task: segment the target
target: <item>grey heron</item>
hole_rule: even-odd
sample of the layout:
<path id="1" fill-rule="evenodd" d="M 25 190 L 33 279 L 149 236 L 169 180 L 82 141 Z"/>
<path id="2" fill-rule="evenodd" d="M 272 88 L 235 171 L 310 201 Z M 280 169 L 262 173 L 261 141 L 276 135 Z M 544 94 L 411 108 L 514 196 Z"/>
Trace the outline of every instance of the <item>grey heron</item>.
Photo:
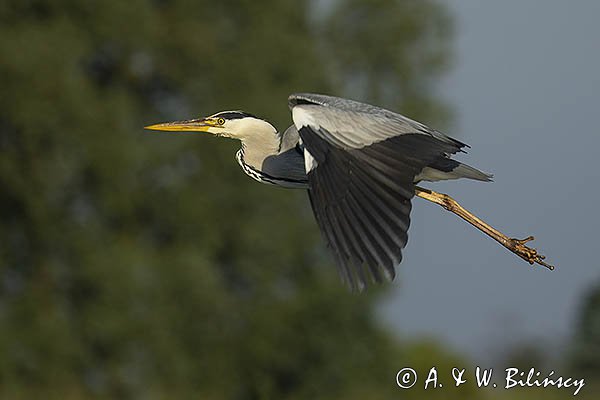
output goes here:
<path id="1" fill-rule="evenodd" d="M 418 182 L 465 178 L 488 182 L 493 177 L 450 157 L 469 146 L 425 125 L 394 112 L 357 101 L 317 94 L 301 93 L 289 95 L 288 100 L 294 124 L 281 133 L 268 121 L 241 111 L 223 111 L 205 118 L 154 124 L 145 129 L 174 132 L 204 132 L 241 141 L 241 148 L 236 154 L 237 161 L 246 174 L 259 182 L 289 188 L 307 189 L 317 223 L 333 255 L 341 277 L 353 289 L 364 289 L 370 280 L 381 283 L 385 277 L 391 280 L 395 277 L 395 269 L 402 259 L 402 251 L 407 242 L 412 199 L 415 195 L 438 204 L 461 217 L 531 264 L 535 263 L 554 269 L 542 260 L 546 258 L 524 244 L 534 237 L 519 240 L 506 236 L 467 211 L 449 196 L 416 186 Z"/>

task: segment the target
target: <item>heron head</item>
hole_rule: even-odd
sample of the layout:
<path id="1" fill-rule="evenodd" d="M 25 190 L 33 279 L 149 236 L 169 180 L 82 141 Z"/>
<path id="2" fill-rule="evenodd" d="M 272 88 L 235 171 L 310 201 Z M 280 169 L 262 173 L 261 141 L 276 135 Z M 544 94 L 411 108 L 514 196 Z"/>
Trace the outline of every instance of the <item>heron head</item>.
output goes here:
<path id="1" fill-rule="evenodd" d="M 270 123 L 253 115 L 240 111 L 223 111 L 205 118 L 187 120 L 170 122 L 146 126 L 145 129 L 152 130 L 184 133 L 203 132 L 210 133 L 214 135 L 233 138 L 242 140 L 247 139 L 258 133 L 266 132 L 271 133 L 275 133 L 278 131 Z"/>

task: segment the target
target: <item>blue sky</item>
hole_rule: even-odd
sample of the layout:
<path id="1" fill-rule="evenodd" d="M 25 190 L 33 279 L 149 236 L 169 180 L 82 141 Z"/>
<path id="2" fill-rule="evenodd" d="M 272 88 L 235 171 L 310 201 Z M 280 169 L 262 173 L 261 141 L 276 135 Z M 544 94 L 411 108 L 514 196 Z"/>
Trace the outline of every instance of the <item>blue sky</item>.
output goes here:
<path id="1" fill-rule="evenodd" d="M 598 122 L 600 110 L 600 2 L 589 1 L 451 1 L 447 5 L 456 19 L 455 57 L 454 66 L 438 87 L 440 95 L 454 108 L 457 123 L 445 132 L 473 146 L 461 160 L 495 175 L 495 183 L 459 181 L 423 185 L 451 195 L 464 206 L 507 234 L 516 237 L 537 236 L 532 245 L 558 267 L 554 272 L 530 266 L 458 218 L 435 205 L 415 198 L 408 246 L 392 293 L 382 306 L 383 317 L 402 338 L 434 337 L 481 362 L 500 361 L 512 344 L 534 341 L 560 353 L 569 339 L 583 295 L 595 284 L 600 283 L 600 265 L 597 242 L 599 226 L 600 172 L 597 165 L 600 142 Z"/>

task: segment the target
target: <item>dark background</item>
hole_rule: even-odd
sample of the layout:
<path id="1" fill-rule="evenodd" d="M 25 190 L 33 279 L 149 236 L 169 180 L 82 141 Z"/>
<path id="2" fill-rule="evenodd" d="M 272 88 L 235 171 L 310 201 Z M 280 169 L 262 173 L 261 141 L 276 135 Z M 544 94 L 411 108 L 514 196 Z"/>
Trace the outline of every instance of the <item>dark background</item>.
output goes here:
<path id="1" fill-rule="evenodd" d="M 452 59 L 452 44 L 457 25 L 444 2 L 341 0 L 329 2 L 148 0 L 91 2 L 60 0 L 0 1 L 0 369 L 0 398 L 123 398 L 304 399 L 421 398 L 420 389 L 401 391 L 395 384 L 395 373 L 406 365 L 425 373 L 433 364 L 443 371 L 475 364 L 440 341 L 399 339 L 376 315 L 381 296 L 403 288 L 400 282 L 354 296 L 342 286 L 320 238 L 304 193 L 262 186 L 247 178 L 233 159 L 238 143 L 204 137 L 145 134 L 141 126 L 167 120 L 204 116 L 226 109 L 243 109 L 273 121 L 282 130 L 291 122 L 285 98 L 293 91 L 314 91 L 348 96 L 392 108 L 437 127 L 450 126 L 452 111 L 433 89 Z M 586 377 L 590 386 L 600 370 L 600 302 L 596 291 L 583 299 L 572 338 L 551 369 Z M 427 392 L 428 396 L 466 398 L 571 395 L 565 390 L 490 392 L 467 386 Z M 536 349 L 516 352 L 510 363 L 543 368 L 545 358 Z M 587 386 L 582 393 L 592 398 L 594 389 Z"/>

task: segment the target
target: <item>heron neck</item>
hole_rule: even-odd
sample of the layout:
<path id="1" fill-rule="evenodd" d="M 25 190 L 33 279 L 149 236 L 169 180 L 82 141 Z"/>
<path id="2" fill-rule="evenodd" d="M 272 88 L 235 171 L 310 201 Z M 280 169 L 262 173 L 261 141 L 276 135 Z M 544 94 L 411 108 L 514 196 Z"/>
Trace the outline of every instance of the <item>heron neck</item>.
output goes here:
<path id="1" fill-rule="evenodd" d="M 281 141 L 279 135 L 269 132 L 268 134 L 256 135 L 250 136 L 252 137 L 241 139 L 242 147 L 240 151 L 245 163 L 255 168 L 260 169 L 265 159 L 270 156 L 278 155 Z"/>

